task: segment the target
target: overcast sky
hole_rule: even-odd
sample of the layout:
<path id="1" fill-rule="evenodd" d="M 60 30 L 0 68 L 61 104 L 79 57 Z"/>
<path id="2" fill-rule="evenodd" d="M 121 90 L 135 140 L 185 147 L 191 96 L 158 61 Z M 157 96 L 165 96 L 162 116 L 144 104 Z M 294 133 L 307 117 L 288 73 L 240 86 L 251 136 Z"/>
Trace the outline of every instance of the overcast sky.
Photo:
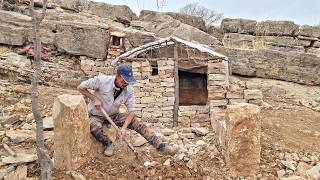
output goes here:
<path id="1" fill-rule="evenodd" d="M 171 11 L 176 12 L 185 5 L 189 3 L 197 2 L 201 5 L 213 10 L 223 13 L 225 18 L 241 18 L 252 19 L 260 21 L 265 20 L 290 20 L 296 23 L 301 25 L 305 24 L 314 25 L 320 25 L 320 0 L 166 0 L 166 6 L 163 7 L 162 11 Z M 102 1 L 110 4 L 127 5 L 138 15 L 141 9 L 145 9 L 152 10 L 156 10 L 156 0 L 95 0 L 98 1 Z"/>

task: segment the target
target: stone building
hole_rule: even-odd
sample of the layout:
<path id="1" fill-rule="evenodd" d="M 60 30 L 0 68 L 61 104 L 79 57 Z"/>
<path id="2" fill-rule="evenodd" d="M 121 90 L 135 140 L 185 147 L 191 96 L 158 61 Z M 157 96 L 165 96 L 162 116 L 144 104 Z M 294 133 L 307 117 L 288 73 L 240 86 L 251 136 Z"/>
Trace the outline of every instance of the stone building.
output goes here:
<path id="1" fill-rule="evenodd" d="M 186 41 L 175 37 L 168 37 L 141 46 L 131 50 L 119 56 L 113 60 L 111 64 L 115 66 L 119 63 L 129 63 L 133 68 L 135 76 L 138 82 L 134 84 L 137 107 L 136 115 L 144 121 L 156 123 L 161 123 L 166 126 L 190 127 L 194 123 L 198 123 L 202 126 L 210 127 L 210 111 L 217 107 L 225 107 L 228 102 L 226 95 L 229 84 L 228 58 L 216 52 L 205 46 Z"/>

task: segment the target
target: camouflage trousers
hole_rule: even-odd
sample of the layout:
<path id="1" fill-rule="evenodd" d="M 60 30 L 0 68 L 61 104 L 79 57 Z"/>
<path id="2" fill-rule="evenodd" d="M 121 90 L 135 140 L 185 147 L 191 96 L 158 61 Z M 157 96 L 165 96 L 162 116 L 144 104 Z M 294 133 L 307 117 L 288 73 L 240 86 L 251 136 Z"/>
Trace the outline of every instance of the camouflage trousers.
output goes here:
<path id="1" fill-rule="evenodd" d="M 102 116 L 98 116 L 90 114 L 89 115 L 90 130 L 93 136 L 100 142 L 105 145 L 108 145 L 112 143 L 110 139 L 104 133 L 102 128 L 104 123 L 109 124 L 108 120 L 104 117 Z M 137 132 L 141 135 L 151 144 L 157 149 L 161 141 L 160 139 L 151 128 L 149 128 L 143 123 L 133 118 L 131 122 L 128 126 L 128 128 Z M 118 127 L 122 127 L 125 122 L 127 115 L 126 113 L 120 113 L 115 115 L 109 116 Z"/>

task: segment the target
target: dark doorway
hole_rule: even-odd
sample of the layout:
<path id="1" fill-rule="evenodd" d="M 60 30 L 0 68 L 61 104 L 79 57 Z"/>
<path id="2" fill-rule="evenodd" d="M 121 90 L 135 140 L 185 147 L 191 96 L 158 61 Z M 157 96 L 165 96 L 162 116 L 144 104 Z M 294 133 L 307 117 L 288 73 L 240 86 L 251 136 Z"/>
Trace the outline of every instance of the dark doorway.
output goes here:
<path id="1" fill-rule="evenodd" d="M 178 74 L 179 78 L 179 105 L 185 106 L 196 105 L 206 105 L 207 103 L 208 96 L 207 83 L 207 74 L 196 73 L 184 71 L 179 70 Z"/>

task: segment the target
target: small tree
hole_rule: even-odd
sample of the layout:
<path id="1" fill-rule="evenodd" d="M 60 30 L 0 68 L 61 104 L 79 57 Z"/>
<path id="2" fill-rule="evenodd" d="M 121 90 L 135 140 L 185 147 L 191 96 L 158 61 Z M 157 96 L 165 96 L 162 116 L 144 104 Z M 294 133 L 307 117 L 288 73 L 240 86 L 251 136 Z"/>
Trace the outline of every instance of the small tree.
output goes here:
<path id="1" fill-rule="evenodd" d="M 39 79 L 42 73 L 41 66 L 41 55 L 40 57 L 41 50 L 40 27 L 40 25 L 45 16 L 46 12 L 46 8 L 47 0 L 44 0 L 43 3 L 42 12 L 40 13 L 35 12 L 34 5 L 34 0 L 30 0 L 30 14 L 32 18 L 32 23 L 33 41 L 35 50 L 34 65 L 34 72 L 31 76 L 31 82 L 32 90 L 31 94 L 32 102 L 32 110 L 36 124 L 36 146 L 38 159 L 40 166 L 41 173 L 40 178 L 42 180 L 47 179 L 45 180 L 51 179 L 52 163 L 50 157 L 46 154 L 45 149 L 44 143 L 43 128 L 43 122 L 42 117 L 39 110 L 38 101 L 38 85 Z"/>
<path id="2" fill-rule="evenodd" d="M 219 24 L 221 21 L 223 17 L 223 14 L 207 8 L 197 3 L 191 3 L 184 6 L 184 7 L 180 9 L 180 12 L 184 14 L 201 17 L 205 22 L 207 27 Z"/>

